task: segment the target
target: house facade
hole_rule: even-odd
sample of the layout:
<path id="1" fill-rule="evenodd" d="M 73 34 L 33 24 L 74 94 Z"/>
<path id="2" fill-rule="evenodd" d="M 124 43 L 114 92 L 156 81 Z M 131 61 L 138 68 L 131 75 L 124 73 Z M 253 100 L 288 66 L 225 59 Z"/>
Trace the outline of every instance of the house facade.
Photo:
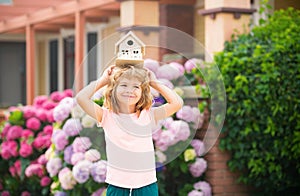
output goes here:
<path id="1" fill-rule="evenodd" d="M 248 32 L 251 26 L 258 24 L 259 19 L 266 16 L 258 13 L 260 3 L 264 0 L 53 0 L 49 1 L 27 0 L 2 0 L 0 4 L 0 108 L 6 108 L 11 105 L 24 104 L 31 104 L 35 96 L 49 94 L 54 91 L 61 91 L 68 88 L 78 90 L 91 81 L 99 77 L 106 66 L 112 63 L 115 57 L 115 43 L 129 31 L 133 31 L 146 45 L 157 46 L 147 48 L 145 58 L 151 58 L 161 61 L 166 61 L 177 57 L 168 54 L 172 53 L 183 54 L 187 58 L 195 57 L 209 60 L 214 53 L 222 50 L 224 42 L 231 39 L 231 35 L 235 32 Z M 237 174 L 229 172 L 226 163 L 230 156 L 215 147 L 210 150 L 206 157 L 209 162 L 206 177 L 212 185 L 214 195 L 247 195 L 249 188 L 236 184 L 235 181 Z M 300 9 L 299 0 L 270 0 L 269 3 L 273 8 L 267 12 L 289 7 Z M 183 39 L 178 39 L 168 29 L 183 32 Z M 191 41 L 204 45 L 198 49 Z"/>

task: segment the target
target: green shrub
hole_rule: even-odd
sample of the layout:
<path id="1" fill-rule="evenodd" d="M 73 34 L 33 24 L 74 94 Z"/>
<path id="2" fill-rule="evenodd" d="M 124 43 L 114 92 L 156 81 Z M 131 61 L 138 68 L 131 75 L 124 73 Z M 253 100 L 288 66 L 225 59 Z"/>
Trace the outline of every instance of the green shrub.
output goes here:
<path id="1" fill-rule="evenodd" d="M 227 111 L 224 129 L 226 136 L 221 142 L 221 148 L 232 152 L 232 157 L 228 164 L 231 169 L 242 171 L 240 181 L 246 184 L 254 185 L 264 195 L 300 195 L 300 92 L 300 10 L 290 9 L 276 11 L 268 20 L 260 26 L 256 27 L 248 34 L 233 36 L 232 41 L 226 42 L 224 50 L 215 56 L 215 62 L 219 65 L 225 84 L 227 96 Z"/>

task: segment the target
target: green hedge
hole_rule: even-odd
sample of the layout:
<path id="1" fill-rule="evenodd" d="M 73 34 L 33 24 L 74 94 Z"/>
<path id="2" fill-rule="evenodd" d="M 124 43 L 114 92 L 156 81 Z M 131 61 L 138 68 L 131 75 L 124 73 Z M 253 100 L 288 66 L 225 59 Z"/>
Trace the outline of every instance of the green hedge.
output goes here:
<path id="1" fill-rule="evenodd" d="M 300 195 L 300 10 L 290 9 L 276 11 L 268 20 L 260 26 L 256 27 L 248 34 L 233 36 L 232 41 L 226 42 L 224 50 L 215 56 L 215 61 L 220 68 L 225 84 L 227 96 L 227 111 L 224 129 L 226 136 L 221 142 L 220 147 L 232 152 L 232 157 L 228 164 L 232 170 L 243 171 L 239 181 L 247 184 L 254 185 L 264 195 Z"/>

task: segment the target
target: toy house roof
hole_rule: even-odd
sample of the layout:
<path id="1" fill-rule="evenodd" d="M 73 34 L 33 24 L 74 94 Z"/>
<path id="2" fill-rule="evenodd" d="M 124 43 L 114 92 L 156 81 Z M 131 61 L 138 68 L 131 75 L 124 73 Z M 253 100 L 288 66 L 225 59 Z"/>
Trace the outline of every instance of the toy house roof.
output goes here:
<path id="1" fill-rule="evenodd" d="M 116 52 L 118 51 L 117 49 L 120 44 L 121 43 L 126 39 L 129 37 L 132 37 L 135 41 L 141 45 L 141 47 L 145 47 L 145 44 L 131 31 L 129 31 L 126 35 L 121 38 L 115 45 Z"/>

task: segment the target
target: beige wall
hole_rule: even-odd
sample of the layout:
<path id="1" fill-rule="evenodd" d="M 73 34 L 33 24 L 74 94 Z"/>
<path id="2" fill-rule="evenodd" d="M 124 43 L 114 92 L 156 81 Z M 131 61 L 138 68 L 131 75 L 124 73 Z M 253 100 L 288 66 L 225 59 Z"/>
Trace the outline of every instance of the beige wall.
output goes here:
<path id="1" fill-rule="evenodd" d="M 196 54 L 197 55 L 201 54 L 200 55 L 204 54 L 205 50 L 205 32 L 204 25 L 205 27 L 204 21 L 205 23 L 204 16 L 201 15 L 196 12 L 199 10 L 205 9 L 204 8 L 204 4 L 201 5 L 197 5 L 195 6 L 194 17 L 194 36 L 197 42 L 198 41 L 201 45 L 200 47 L 198 44 L 194 45 L 194 50 Z"/>
<path id="2" fill-rule="evenodd" d="M 45 47 L 47 47 L 47 45 L 45 41 L 39 41 L 37 45 L 37 53 L 38 55 L 36 56 L 37 60 L 37 68 L 36 72 L 37 76 L 37 93 L 38 95 L 42 95 L 47 94 L 46 89 L 46 87 L 45 89 L 47 83 L 46 80 L 46 63 L 45 65 L 46 60 L 45 59 L 47 54 L 46 53 Z"/>

